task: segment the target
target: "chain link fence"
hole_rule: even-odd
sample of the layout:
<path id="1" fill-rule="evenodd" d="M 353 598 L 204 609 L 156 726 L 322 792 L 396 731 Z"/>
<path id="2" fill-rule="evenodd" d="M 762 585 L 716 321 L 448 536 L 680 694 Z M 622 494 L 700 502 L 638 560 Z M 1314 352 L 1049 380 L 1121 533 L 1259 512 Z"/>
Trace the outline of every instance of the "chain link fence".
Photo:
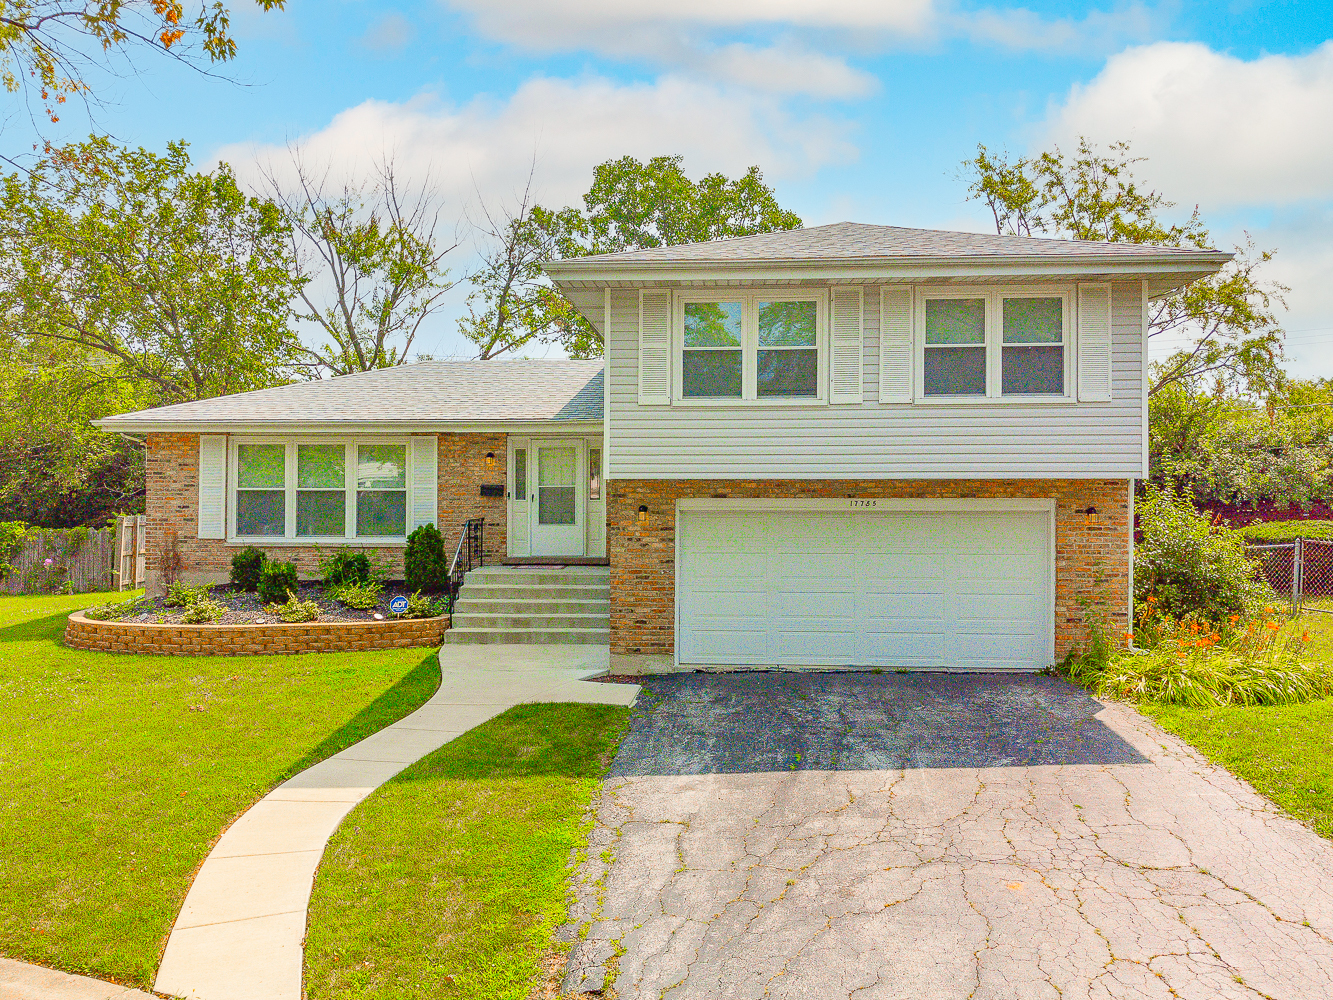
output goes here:
<path id="1" fill-rule="evenodd" d="M 1292 542 L 1255 544 L 1246 544 L 1246 555 L 1256 561 L 1259 575 L 1280 595 L 1290 600 L 1293 614 L 1303 611 L 1313 611 L 1333 614 L 1333 540 L 1297 539 Z"/>

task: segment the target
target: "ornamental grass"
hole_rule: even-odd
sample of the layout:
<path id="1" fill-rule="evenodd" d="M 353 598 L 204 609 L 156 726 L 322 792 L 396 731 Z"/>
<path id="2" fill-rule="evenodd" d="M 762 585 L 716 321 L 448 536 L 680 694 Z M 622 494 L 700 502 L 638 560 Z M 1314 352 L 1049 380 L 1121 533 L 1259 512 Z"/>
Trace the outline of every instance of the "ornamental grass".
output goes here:
<path id="1" fill-rule="evenodd" d="M 1129 648 L 1116 648 L 1100 624 L 1093 623 L 1094 638 L 1083 655 L 1070 658 L 1064 666 L 1066 675 L 1100 696 L 1196 708 L 1236 705 L 1289 705 L 1333 695 L 1333 673 L 1328 664 L 1311 661 L 1306 655 L 1310 635 L 1281 622 L 1276 608 L 1267 605 L 1251 615 L 1234 614 L 1216 623 L 1191 614 L 1177 618 L 1161 611 L 1151 594 L 1140 606 L 1136 631 L 1125 635 Z"/>

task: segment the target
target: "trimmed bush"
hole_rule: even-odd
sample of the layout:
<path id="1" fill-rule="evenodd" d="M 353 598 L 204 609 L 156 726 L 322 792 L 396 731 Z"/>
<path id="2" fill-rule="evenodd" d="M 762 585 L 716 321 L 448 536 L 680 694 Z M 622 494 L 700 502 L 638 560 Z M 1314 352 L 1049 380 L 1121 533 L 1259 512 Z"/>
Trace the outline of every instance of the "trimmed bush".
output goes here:
<path id="1" fill-rule="evenodd" d="M 366 553 L 343 548 L 327 556 L 321 558 L 319 562 L 323 584 L 326 590 L 333 591 L 346 585 L 358 585 L 370 582 L 373 578 L 371 561 Z"/>
<path id="2" fill-rule="evenodd" d="M 328 594 L 347 607 L 360 610 L 369 610 L 378 606 L 383 589 L 383 585 L 377 581 L 371 581 L 366 583 L 348 583 L 327 590 Z"/>
<path id="3" fill-rule="evenodd" d="M 265 602 L 271 604 L 282 603 L 293 593 L 300 588 L 295 565 L 290 562 L 265 562 L 258 584 L 258 596 Z"/>
<path id="4" fill-rule="evenodd" d="M 230 583 L 235 589 L 251 592 L 257 591 L 262 573 L 267 561 L 265 553 L 250 545 L 234 555 L 231 562 Z"/>
<path id="5" fill-rule="evenodd" d="M 1255 543 L 1273 543 L 1290 542 L 1298 538 L 1306 539 L 1333 540 L 1333 520 L 1301 520 L 1258 522 L 1233 531 L 1247 541 Z"/>
<path id="6" fill-rule="evenodd" d="M 443 538 L 433 523 L 416 528 L 408 537 L 404 560 L 404 571 L 406 586 L 413 591 L 439 591 L 444 589 L 447 582 L 448 565 L 445 555 Z"/>
<path id="7" fill-rule="evenodd" d="M 1199 513 L 1187 497 L 1151 487 L 1137 506 L 1143 540 L 1135 550 L 1134 580 L 1136 605 L 1152 597 L 1158 612 L 1178 619 L 1193 615 L 1213 622 L 1252 612 L 1276 597 L 1267 584 L 1256 578 L 1256 564 L 1245 557 L 1243 539 L 1232 531 L 1213 527 L 1207 517 Z"/>
<path id="8" fill-rule="evenodd" d="M 267 610 L 271 613 L 277 615 L 284 623 L 295 623 L 313 621 L 319 618 L 321 610 L 318 604 L 314 601 L 301 601 L 291 589 L 287 594 L 288 600 L 284 603 L 270 603 Z"/>

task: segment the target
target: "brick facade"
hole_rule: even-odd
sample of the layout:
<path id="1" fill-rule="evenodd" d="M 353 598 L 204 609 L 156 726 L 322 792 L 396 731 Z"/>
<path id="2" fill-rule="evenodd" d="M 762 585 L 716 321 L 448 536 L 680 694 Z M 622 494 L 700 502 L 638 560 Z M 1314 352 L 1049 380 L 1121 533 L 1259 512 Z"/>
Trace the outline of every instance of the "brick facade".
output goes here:
<path id="1" fill-rule="evenodd" d="M 1056 506 L 1055 652 L 1058 659 L 1087 639 L 1082 602 L 1090 602 L 1102 608 L 1113 636 L 1122 634 L 1128 626 L 1128 595 L 1131 553 L 1129 535 L 1129 483 L 1123 480 L 787 481 L 712 481 L 614 480 L 609 483 L 607 525 L 611 572 L 610 652 L 621 669 L 632 669 L 637 661 L 650 669 L 663 669 L 674 653 L 675 501 L 684 498 L 1055 498 Z M 1088 526 L 1083 510 L 1097 508 L 1097 524 Z M 648 524 L 642 527 L 637 519 L 640 505 L 648 507 Z"/>
<path id="2" fill-rule="evenodd" d="M 256 655 L 367 650 L 438 646 L 448 626 L 448 618 L 411 619 L 376 622 L 323 622 L 253 625 L 186 625 L 88 620 L 81 612 L 71 615 L 65 631 L 65 645 L 86 650 L 153 655 Z"/>
<path id="3" fill-rule="evenodd" d="M 229 578 L 231 558 L 240 548 L 221 539 L 197 538 L 198 508 L 199 448 L 197 434 L 150 433 L 146 445 L 146 576 L 150 593 L 158 588 L 166 547 L 174 537 L 181 579 L 191 583 L 224 582 Z M 506 484 L 506 434 L 442 434 L 438 436 L 439 515 L 437 520 L 450 558 L 465 519 L 484 516 L 486 561 L 497 560 L 506 553 L 506 499 L 480 497 L 481 484 Z M 294 562 L 302 579 L 317 578 L 319 556 L 340 547 L 308 545 L 258 545 L 270 558 Z M 363 548 L 391 561 L 391 572 L 401 578 L 403 545 Z M 495 455 L 495 465 L 488 468 L 485 457 L 488 452 Z"/>

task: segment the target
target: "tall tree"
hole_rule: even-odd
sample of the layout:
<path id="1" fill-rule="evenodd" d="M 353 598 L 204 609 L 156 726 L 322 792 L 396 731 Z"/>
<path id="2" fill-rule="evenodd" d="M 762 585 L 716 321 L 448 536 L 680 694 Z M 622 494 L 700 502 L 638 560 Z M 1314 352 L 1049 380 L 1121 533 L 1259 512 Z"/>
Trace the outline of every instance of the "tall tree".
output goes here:
<path id="1" fill-rule="evenodd" d="M 533 342 L 558 343 L 571 358 L 598 357 L 604 348 L 596 331 L 545 278 L 540 265 L 550 259 L 651 248 L 800 228 L 803 221 L 794 213 L 781 208 L 757 165 L 735 180 L 717 172 L 692 182 L 684 172 L 682 156 L 658 156 L 645 163 L 628 156 L 597 165 L 582 209 L 569 207 L 554 211 L 532 203 L 531 181 L 515 207 L 498 217 L 483 209 L 484 220 L 476 229 L 483 243 L 483 266 L 470 278 L 475 288 L 468 301 L 469 313 L 460 323 L 461 332 L 476 345 L 478 357 L 487 358 L 519 350 Z"/>
<path id="2" fill-rule="evenodd" d="M 270 169 L 266 179 L 271 195 L 282 205 L 304 309 L 297 318 L 313 324 L 328 340 L 318 348 L 302 348 L 308 366 L 334 376 L 395 366 L 411 359 L 413 343 L 422 323 L 444 306 L 444 295 L 453 285 L 444 258 L 459 245 L 442 237 L 441 206 L 429 192 L 429 179 L 413 189 L 400 184 L 391 159 L 380 163 L 370 182 L 331 184 L 327 170 L 318 174 L 309 169 L 298 149 L 291 150 L 295 179 L 289 185 Z"/>
<path id="3" fill-rule="evenodd" d="M 962 164 L 970 196 L 990 207 L 997 233 L 1198 248 L 1209 248 L 1211 238 L 1196 208 L 1183 224 L 1166 224 L 1159 216 L 1174 206 L 1158 191 L 1145 188 L 1134 178 L 1134 166 L 1144 161 L 1131 155 L 1129 142 L 1117 142 L 1103 150 L 1081 137 L 1076 154 L 1067 157 L 1057 146 L 1034 157 L 1011 159 L 979 145 L 977 155 Z M 1273 256 L 1271 251 L 1257 252 L 1248 239 L 1222 271 L 1149 303 L 1149 339 L 1184 337 L 1187 344 L 1153 367 L 1150 395 L 1176 384 L 1195 386 L 1205 382 L 1264 395 L 1282 383 L 1283 334 L 1274 310 L 1285 305 L 1285 285 L 1260 279 L 1259 271 Z"/>
<path id="4" fill-rule="evenodd" d="M 87 71 L 111 53 L 133 58 L 140 51 L 162 52 L 191 65 L 229 61 L 238 51 L 231 32 L 229 4 L 216 0 L 201 0 L 188 11 L 183 0 L 0 0 L 0 81 L 11 94 L 33 86 L 51 122 L 59 121 L 58 108 L 71 96 L 93 97 Z M 286 0 L 253 0 L 264 11 L 283 8 Z"/>
<path id="5" fill-rule="evenodd" d="M 243 194 L 226 164 L 208 173 L 192 172 L 185 143 L 170 144 L 166 155 L 117 147 L 104 138 L 53 149 L 29 173 L 4 176 L 0 193 L 0 337 L 23 346 L 43 342 L 66 345 L 79 355 L 89 352 L 104 362 L 105 377 L 149 387 L 156 403 L 199 399 L 271 385 L 298 377 L 298 343 L 289 328 L 290 302 L 300 285 L 290 262 L 288 232 L 278 205 Z"/>

